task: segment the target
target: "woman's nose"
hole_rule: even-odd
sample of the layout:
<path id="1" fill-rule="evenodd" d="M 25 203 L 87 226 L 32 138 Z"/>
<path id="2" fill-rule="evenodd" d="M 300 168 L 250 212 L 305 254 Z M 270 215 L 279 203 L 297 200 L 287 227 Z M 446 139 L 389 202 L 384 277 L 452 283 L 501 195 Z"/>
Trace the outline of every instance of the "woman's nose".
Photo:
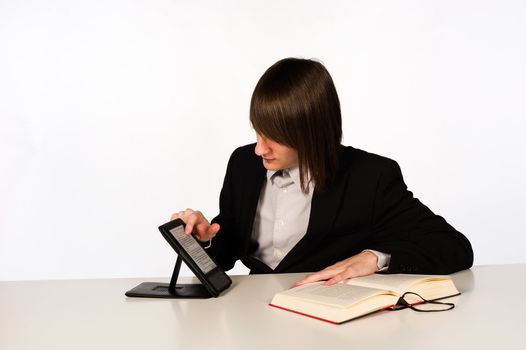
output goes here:
<path id="1" fill-rule="evenodd" d="M 257 136 L 257 141 L 256 145 L 255 150 L 256 155 L 261 156 L 262 156 L 268 153 L 269 149 L 268 145 L 266 143 L 261 136 Z"/>

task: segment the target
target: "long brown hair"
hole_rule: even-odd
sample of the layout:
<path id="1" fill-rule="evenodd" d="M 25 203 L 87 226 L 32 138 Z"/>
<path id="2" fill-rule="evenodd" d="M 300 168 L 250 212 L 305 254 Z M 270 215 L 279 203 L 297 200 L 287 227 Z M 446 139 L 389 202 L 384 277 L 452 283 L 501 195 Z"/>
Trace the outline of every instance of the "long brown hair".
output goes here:
<path id="1" fill-rule="evenodd" d="M 256 132 L 274 141 L 297 150 L 298 154 L 301 187 L 304 192 L 308 192 L 310 182 L 314 183 L 316 191 L 323 191 L 335 174 L 338 161 L 338 148 L 341 143 L 342 133 L 341 111 L 338 96 L 332 78 L 324 66 L 320 63 L 312 60 L 293 58 L 284 58 L 268 68 L 258 82 L 252 96 L 250 108 L 250 120 Z M 310 178 L 307 183 L 307 177 L 310 172 Z"/>

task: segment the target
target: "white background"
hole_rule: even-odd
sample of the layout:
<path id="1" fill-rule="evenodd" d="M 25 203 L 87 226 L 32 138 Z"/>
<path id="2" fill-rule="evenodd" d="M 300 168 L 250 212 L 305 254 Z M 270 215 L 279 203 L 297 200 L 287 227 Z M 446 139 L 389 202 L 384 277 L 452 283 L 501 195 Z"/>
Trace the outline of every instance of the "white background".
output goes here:
<path id="1" fill-rule="evenodd" d="M 264 70 L 279 59 L 291 56 L 320 59 L 332 75 L 341 100 L 344 123 L 344 143 L 398 160 L 410 190 L 427 205 L 468 236 L 474 247 L 476 265 L 526 262 L 525 198 L 526 64 L 526 5 L 524 1 L 481 0 L 425 1 L 164 1 L 160 0 L 34 1 L 0 1 L 0 280 L 152 276 L 169 276 L 176 256 L 156 229 L 176 211 L 189 207 L 200 209 L 211 219 L 217 213 L 218 197 L 228 157 L 233 149 L 256 139 L 248 121 L 249 100 L 254 86 Z M 238 265 L 233 273 L 247 272 Z"/>

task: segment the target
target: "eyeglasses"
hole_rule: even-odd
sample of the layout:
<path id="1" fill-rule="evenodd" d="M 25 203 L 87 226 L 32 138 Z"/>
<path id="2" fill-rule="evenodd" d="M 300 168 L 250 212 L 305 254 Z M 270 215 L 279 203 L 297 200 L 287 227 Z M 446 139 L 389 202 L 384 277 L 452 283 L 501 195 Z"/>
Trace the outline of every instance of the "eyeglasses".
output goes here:
<path id="1" fill-rule="evenodd" d="M 412 292 L 405 292 L 400 298 L 397 304 L 388 310 L 392 311 L 396 311 L 404 309 L 409 308 L 414 311 L 421 312 L 439 312 L 451 310 L 455 307 L 455 304 L 447 302 L 442 302 L 434 300 L 427 300 L 421 296 L 416 293 Z M 411 302 L 407 301 L 405 297 L 411 294 Z"/>

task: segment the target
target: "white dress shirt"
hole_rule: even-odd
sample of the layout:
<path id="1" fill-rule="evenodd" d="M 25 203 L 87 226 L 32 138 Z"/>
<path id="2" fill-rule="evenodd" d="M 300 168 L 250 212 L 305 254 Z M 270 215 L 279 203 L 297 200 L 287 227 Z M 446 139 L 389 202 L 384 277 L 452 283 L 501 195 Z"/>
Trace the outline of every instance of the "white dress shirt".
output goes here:
<path id="1" fill-rule="evenodd" d="M 305 235 L 309 221 L 313 191 L 313 186 L 309 186 L 309 192 L 306 194 L 301 191 L 298 166 L 294 168 L 277 171 L 267 171 L 267 179 L 262 188 L 255 217 L 252 236 L 260 245 L 253 255 L 273 269 L 278 265 L 285 256 L 301 239 Z"/>

